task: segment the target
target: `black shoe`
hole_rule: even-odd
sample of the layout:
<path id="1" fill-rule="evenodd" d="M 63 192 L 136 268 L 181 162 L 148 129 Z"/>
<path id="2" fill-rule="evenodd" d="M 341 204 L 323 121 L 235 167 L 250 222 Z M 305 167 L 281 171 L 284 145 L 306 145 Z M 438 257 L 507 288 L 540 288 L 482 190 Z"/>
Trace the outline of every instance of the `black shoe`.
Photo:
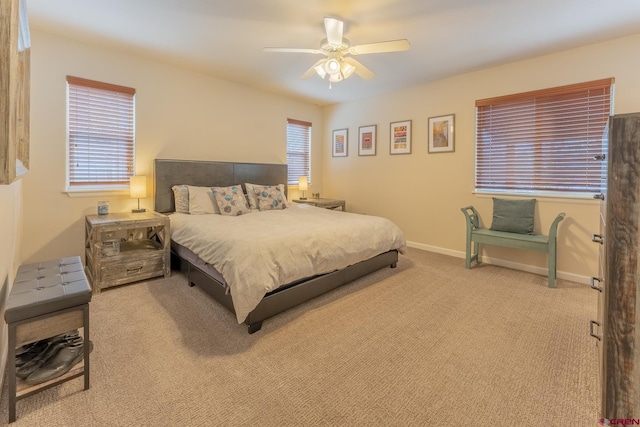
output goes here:
<path id="1" fill-rule="evenodd" d="M 16 351 L 16 367 L 19 367 L 34 359 L 39 354 L 46 350 L 48 344 L 66 338 L 74 337 L 79 335 L 77 329 L 63 334 L 58 335 L 19 347 Z"/>
<path id="2" fill-rule="evenodd" d="M 32 352 L 37 346 L 47 342 L 47 339 L 43 339 L 45 340 L 41 340 L 33 342 L 29 344 L 24 345 L 20 347 L 15 349 L 15 355 L 18 356 L 22 355 L 28 352 Z"/>
<path id="3" fill-rule="evenodd" d="M 32 385 L 37 384 L 62 376 L 83 359 L 84 355 L 84 344 L 81 339 L 74 341 L 63 347 L 52 357 L 38 369 L 26 378 L 25 382 Z M 91 352 L 93 348 L 93 344 L 89 340 L 89 351 Z"/>
<path id="4" fill-rule="evenodd" d="M 56 336 L 47 340 L 47 345 L 44 350 L 23 365 L 16 369 L 16 376 L 20 378 L 26 378 L 45 363 L 48 360 L 58 352 L 63 347 L 70 344 L 70 342 L 79 340 L 82 341 L 82 337 L 78 336 L 78 332 L 75 331 L 70 333 Z"/>
<path id="5" fill-rule="evenodd" d="M 43 351 L 45 350 L 48 344 L 48 340 L 47 339 L 43 340 L 40 340 L 30 344 L 21 347 L 16 350 L 16 358 L 15 363 L 16 367 L 22 366 L 31 360 Z"/>

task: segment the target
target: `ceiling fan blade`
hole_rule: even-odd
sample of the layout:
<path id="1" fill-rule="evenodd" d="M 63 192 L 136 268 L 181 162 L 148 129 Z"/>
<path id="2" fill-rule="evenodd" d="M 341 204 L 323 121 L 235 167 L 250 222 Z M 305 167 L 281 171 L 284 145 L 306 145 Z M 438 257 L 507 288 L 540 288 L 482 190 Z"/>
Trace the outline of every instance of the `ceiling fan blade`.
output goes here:
<path id="1" fill-rule="evenodd" d="M 368 80 L 373 78 L 377 75 L 375 73 L 358 61 L 353 58 L 349 57 L 345 57 L 343 60 L 354 67 L 356 68 L 354 72 L 362 78 Z"/>
<path id="2" fill-rule="evenodd" d="M 333 18 L 324 18 L 324 21 L 327 38 L 328 43 L 333 46 L 337 47 L 342 45 L 343 41 L 343 22 Z"/>
<path id="3" fill-rule="evenodd" d="M 315 67 L 324 63 L 327 59 L 323 58 L 310 67 L 301 77 L 301 79 L 307 79 L 317 74 Z"/>
<path id="4" fill-rule="evenodd" d="M 389 41 L 351 46 L 348 51 L 348 52 L 355 55 L 361 54 L 380 53 L 387 52 L 404 51 L 408 50 L 410 46 L 409 42 L 405 38 L 400 40 Z"/>
<path id="5" fill-rule="evenodd" d="M 319 54 L 323 53 L 321 50 L 317 49 L 294 48 L 288 48 L 270 47 L 267 47 L 263 48 L 264 53 L 265 52 L 274 52 L 297 53 L 306 53 Z"/>

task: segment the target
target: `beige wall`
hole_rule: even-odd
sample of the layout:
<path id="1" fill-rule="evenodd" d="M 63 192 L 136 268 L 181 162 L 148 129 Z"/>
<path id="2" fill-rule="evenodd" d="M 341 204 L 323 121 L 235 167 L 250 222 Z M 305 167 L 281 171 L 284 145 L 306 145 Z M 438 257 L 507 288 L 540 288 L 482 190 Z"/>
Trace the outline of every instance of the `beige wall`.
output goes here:
<path id="1" fill-rule="evenodd" d="M 348 210 L 387 217 L 400 225 L 411 245 L 463 257 L 465 223 L 460 207 L 474 205 L 487 225 L 491 223 L 492 201 L 490 196 L 474 195 L 475 100 L 485 98 L 610 77 L 615 77 L 615 113 L 640 112 L 640 83 L 637 72 L 640 67 L 640 58 L 637 54 L 640 39 L 639 35 L 465 74 L 402 91 L 324 108 L 325 137 L 324 152 L 323 187 L 325 196 L 347 199 Z M 559 225 L 558 277 L 584 281 L 597 271 L 597 246 L 590 241 L 591 234 L 598 231 L 598 204 L 592 200 L 571 200 L 537 197 L 539 215 L 535 229 L 546 233 L 557 212 L 565 212 L 568 218 Z M 427 154 L 427 117 L 455 114 L 455 153 Z M 502 265 L 516 266 L 536 272 L 546 272 L 546 257 L 542 254 L 487 246 L 483 255 Z M 389 123 L 402 120 L 412 120 L 413 128 L 412 155 L 389 155 Z M 358 126 L 378 125 L 377 155 L 373 157 L 357 157 Z M 349 157 L 335 158 L 331 156 L 330 137 L 332 129 L 349 128 Z"/>
<path id="2" fill-rule="evenodd" d="M 473 194 L 475 99 L 608 77 L 616 77 L 615 113 L 640 111 L 640 84 L 636 83 L 634 70 L 640 68 L 640 56 L 625 54 L 636 50 L 640 35 L 474 72 L 382 96 L 322 108 L 276 96 L 181 69 L 37 32 L 32 33 L 32 137 L 31 170 L 24 179 L 24 232 L 23 259 L 28 262 L 83 253 L 84 231 L 83 216 L 95 212 L 97 200 L 109 199 L 112 211 L 129 210 L 136 202 L 124 196 L 71 197 L 65 195 L 65 78 L 67 74 L 135 87 L 137 91 L 137 174 L 152 175 L 154 157 L 279 163 L 285 161 L 285 119 L 289 117 L 314 122 L 312 164 L 313 186 L 309 191 L 320 192 L 322 196 L 344 198 L 350 211 L 386 216 L 399 224 L 413 246 L 461 256 L 464 248 L 464 222 L 460 207 L 474 204 L 486 222 L 490 222 L 492 198 Z M 588 240 L 598 226 L 598 206 L 594 201 L 539 198 L 536 228 L 545 232 L 558 211 L 567 212 L 567 219 L 560 225 L 559 276 L 583 281 L 595 272 L 597 248 Z M 456 153 L 427 154 L 427 117 L 455 113 Z M 544 273 L 546 264 L 545 255 L 490 247 L 482 254 L 497 263 Z M 413 120 L 413 151 L 411 155 L 389 155 L 389 121 Z M 377 156 L 357 157 L 357 126 L 378 125 Z M 332 158 L 330 144 L 331 129 L 349 128 L 349 157 Z M 153 209 L 151 197 L 141 201 L 144 208 Z"/>
<path id="3" fill-rule="evenodd" d="M 72 75 L 136 88 L 136 173 L 149 176 L 152 185 L 153 158 L 169 158 L 278 163 L 286 163 L 286 118 L 293 118 L 313 122 L 313 140 L 321 141 L 323 128 L 321 107 L 287 99 L 181 69 L 34 31 L 32 35 L 31 169 L 24 180 L 25 233 L 24 258 L 28 261 L 37 261 L 64 256 L 84 255 L 84 214 L 95 214 L 98 200 L 109 200 L 111 212 L 130 210 L 137 202 L 125 196 L 70 197 L 64 193 L 66 175 L 66 75 Z M 314 188 L 320 188 L 321 144 L 316 144 L 312 157 L 312 181 L 319 181 Z M 153 197 L 141 200 L 142 207 L 153 210 Z M 296 197 L 295 187 L 290 195 Z"/>
<path id="4" fill-rule="evenodd" d="M 20 253 L 22 242 L 22 180 L 18 180 L 10 185 L 0 185 L 0 238 L 0 313 L 1 317 L 0 324 L 0 372 L 3 373 L 6 363 L 8 335 L 8 330 L 4 318 L 4 311 L 8 294 L 18 266 L 21 262 Z M 0 378 L 0 385 L 4 382 Z"/>

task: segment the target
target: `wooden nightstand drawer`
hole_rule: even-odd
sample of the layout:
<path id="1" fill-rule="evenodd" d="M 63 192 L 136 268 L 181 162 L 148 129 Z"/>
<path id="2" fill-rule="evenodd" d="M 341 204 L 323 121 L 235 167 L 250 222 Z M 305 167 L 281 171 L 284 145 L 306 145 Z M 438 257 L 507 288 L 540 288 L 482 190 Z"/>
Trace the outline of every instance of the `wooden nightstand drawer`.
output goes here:
<path id="1" fill-rule="evenodd" d="M 108 287 L 159 276 L 164 274 L 164 258 L 159 250 L 157 255 L 150 255 L 144 259 L 140 259 L 124 263 L 119 263 L 105 262 L 100 271 L 100 280 L 102 289 Z"/>

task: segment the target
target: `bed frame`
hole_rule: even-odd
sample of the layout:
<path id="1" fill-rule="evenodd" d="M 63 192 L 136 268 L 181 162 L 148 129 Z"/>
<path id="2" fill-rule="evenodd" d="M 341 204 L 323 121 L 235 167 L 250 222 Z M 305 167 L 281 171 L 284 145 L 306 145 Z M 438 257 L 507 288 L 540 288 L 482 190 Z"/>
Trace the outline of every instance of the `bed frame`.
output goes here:
<path id="1" fill-rule="evenodd" d="M 287 182 L 287 164 L 238 163 L 206 161 L 156 159 L 154 163 L 155 189 L 155 211 L 162 213 L 170 213 L 175 211 L 175 202 L 171 186 L 182 184 L 200 186 L 228 186 L 247 182 L 266 185 L 275 185 Z M 265 319 L 309 300 L 347 283 L 387 266 L 395 269 L 398 258 L 398 251 L 392 250 L 337 271 L 305 279 L 288 284 L 266 294 L 259 304 L 245 319 L 250 334 L 259 331 Z M 186 275 L 190 286 L 199 286 L 229 310 L 235 313 L 231 297 L 226 291 L 226 287 L 202 269 L 172 251 L 172 268 L 179 270 Z"/>

